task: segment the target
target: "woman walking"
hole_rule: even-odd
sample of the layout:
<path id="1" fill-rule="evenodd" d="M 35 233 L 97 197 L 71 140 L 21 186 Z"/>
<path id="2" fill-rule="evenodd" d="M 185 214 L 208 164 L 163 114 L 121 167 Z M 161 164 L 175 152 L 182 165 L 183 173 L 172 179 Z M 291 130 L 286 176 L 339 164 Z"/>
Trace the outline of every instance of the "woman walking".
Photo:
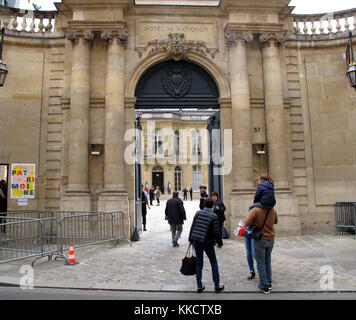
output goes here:
<path id="1" fill-rule="evenodd" d="M 190 245 L 194 245 L 196 256 L 196 271 L 197 291 L 198 293 L 202 292 L 205 288 L 202 284 L 203 254 L 205 252 L 208 257 L 211 264 L 213 280 L 215 287 L 215 292 L 219 292 L 225 289 L 220 283 L 219 271 L 214 246 L 217 242 L 217 248 L 221 248 L 223 245 L 221 233 L 217 216 L 212 210 L 214 203 L 209 197 L 205 201 L 205 205 L 203 209 L 198 211 L 195 215 L 190 231 L 189 238 Z"/>

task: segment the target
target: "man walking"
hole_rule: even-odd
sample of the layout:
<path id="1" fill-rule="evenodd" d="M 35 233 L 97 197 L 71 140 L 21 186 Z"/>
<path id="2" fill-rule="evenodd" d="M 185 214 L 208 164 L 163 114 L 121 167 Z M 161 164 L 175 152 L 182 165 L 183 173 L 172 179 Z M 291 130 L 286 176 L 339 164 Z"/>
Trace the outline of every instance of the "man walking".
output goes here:
<path id="1" fill-rule="evenodd" d="M 193 200 L 193 189 L 191 186 L 189 190 L 191 201 Z"/>
<path id="2" fill-rule="evenodd" d="M 182 200 L 178 198 L 178 191 L 173 191 L 173 197 L 167 201 L 165 211 L 165 218 L 170 225 L 170 229 L 172 234 L 172 241 L 173 247 L 179 247 L 178 240 L 180 238 L 183 228 L 184 220 L 186 220 L 186 214 Z"/>
<path id="3" fill-rule="evenodd" d="M 196 213 L 190 230 L 189 239 L 190 245 L 194 245 L 196 256 L 196 271 L 197 291 L 198 293 L 202 292 L 205 288 L 202 284 L 203 254 L 204 251 L 207 255 L 211 264 L 213 279 L 215 286 L 215 292 L 221 292 L 225 286 L 220 284 L 219 271 L 214 246 L 217 242 L 217 247 L 221 248 L 223 245 L 221 233 L 217 216 L 212 210 L 213 206 L 213 201 L 210 199 L 206 199 L 204 208 Z"/>
<path id="4" fill-rule="evenodd" d="M 273 208 L 271 209 L 255 207 L 249 213 L 244 222 L 246 226 L 256 226 L 262 229 L 262 240 L 253 240 L 255 256 L 257 264 L 258 273 L 259 273 L 260 282 L 257 286 L 258 290 L 266 294 L 269 294 L 272 287 L 271 253 L 273 249 L 275 232 L 273 226 L 273 225 L 278 223 L 277 212 Z"/>
<path id="5" fill-rule="evenodd" d="M 205 206 L 205 200 L 210 197 L 208 195 L 206 192 L 207 187 L 205 186 L 201 186 L 199 187 L 200 191 L 200 202 L 199 206 L 200 210 L 203 210 Z"/>
<path id="6" fill-rule="evenodd" d="M 181 191 L 183 191 L 184 201 L 187 200 L 188 189 L 186 188 L 185 188 Z"/>
<path id="7" fill-rule="evenodd" d="M 156 196 L 157 206 L 160 206 L 160 198 L 161 194 L 162 194 L 159 186 L 157 186 L 155 191 L 154 192 L 155 198 Z"/>

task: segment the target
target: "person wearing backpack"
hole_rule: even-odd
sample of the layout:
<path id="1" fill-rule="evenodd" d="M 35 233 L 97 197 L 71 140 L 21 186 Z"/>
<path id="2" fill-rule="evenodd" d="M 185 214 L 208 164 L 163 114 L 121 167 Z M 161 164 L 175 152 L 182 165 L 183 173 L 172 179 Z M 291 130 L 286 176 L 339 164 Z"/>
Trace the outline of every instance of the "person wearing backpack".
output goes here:
<path id="1" fill-rule="evenodd" d="M 253 242 L 255 259 L 257 263 L 257 268 L 260 280 L 260 282 L 257 286 L 258 290 L 266 294 L 269 294 L 272 287 L 272 279 L 271 258 L 274 242 L 275 231 L 273 226 L 278 223 L 278 219 L 276 210 L 272 208 L 264 208 L 254 207 L 249 213 L 244 222 L 247 227 L 255 227 L 256 230 L 260 229 L 261 238 L 259 239 L 254 238 Z"/>

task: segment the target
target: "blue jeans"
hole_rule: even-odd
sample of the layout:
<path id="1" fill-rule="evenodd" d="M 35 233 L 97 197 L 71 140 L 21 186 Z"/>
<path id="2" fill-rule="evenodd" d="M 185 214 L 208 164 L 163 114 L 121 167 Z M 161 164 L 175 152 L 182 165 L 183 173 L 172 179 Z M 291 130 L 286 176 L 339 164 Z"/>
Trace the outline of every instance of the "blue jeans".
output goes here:
<path id="1" fill-rule="evenodd" d="M 215 286 L 215 288 L 219 287 L 220 280 L 219 278 L 219 274 L 218 263 L 216 257 L 215 250 L 213 245 L 208 245 L 198 241 L 194 241 L 194 245 L 196 256 L 196 275 L 197 287 L 200 288 L 202 287 L 202 280 L 203 258 L 204 260 L 203 254 L 204 250 L 207 255 L 211 264 L 212 270 L 212 275 Z"/>
<path id="2" fill-rule="evenodd" d="M 250 271 L 254 271 L 254 261 L 253 259 L 255 255 L 254 250 L 254 246 L 253 242 L 254 242 L 252 238 L 244 237 L 245 241 L 245 245 L 246 249 L 247 259 Z"/>
<path id="3" fill-rule="evenodd" d="M 263 239 L 261 240 L 254 240 L 254 248 L 257 265 L 258 272 L 260 280 L 260 283 L 262 287 L 267 289 L 272 283 L 271 255 L 273 248 L 274 240 L 267 240 Z"/>

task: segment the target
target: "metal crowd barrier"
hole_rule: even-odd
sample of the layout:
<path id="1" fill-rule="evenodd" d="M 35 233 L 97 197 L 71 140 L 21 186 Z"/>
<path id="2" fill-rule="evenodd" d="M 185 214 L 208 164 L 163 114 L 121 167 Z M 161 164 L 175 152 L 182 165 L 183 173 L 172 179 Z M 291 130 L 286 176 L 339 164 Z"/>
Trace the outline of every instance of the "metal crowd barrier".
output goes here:
<path id="1" fill-rule="evenodd" d="M 334 206 L 335 220 L 335 233 L 336 235 L 341 234 L 349 234 L 353 231 L 355 234 L 355 240 L 356 238 L 356 202 L 336 202 Z"/>
<path id="2" fill-rule="evenodd" d="M 0 263 L 34 257 L 38 257 L 32 262 L 32 266 L 36 260 L 45 256 L 51 259 L 53 254 L 59 254 L 59 247 L 58 238 L 52 234 L 49 234 L 47 230 L 54 228 L 56 229 L 58 225 L 55 218 L 35 219 L 20 217 L 3 217 L 1 218 L 7 222 L 0 224 Z"/>
<path id="3" fill-rule="evenodd" d="M 60 233 L 61 244 L 60 246 L 62 254 L 64 250 L 69 250 L 69 243 L 75 243 L 75 247 L 79 247 L 106 242 L 112 242 L 113 247 L 117 245 L 118 241 L 127 241 L 131 246 L 131 242 L 125 238 L 124 231 L 124 219 L 123 212 L 119 211 L 115 211 L 111 212 L 97 212 L 83 213 L 75 215 L 67 215 L 62 217 L 59 222 L 61 234 Z"/>
<path id="4" fill-rule="evenodd" d="M 69 244 L 73 243 L 75 247 L 80 247 L 107 242 L 111 242 L 112 246 L 116 246 L 119 241 L 126 241 L 132 246 L 131 242 L 125 238 L 124 229 L 124 216 L 122 211 L 103 212 L 67 211 L 29 211 L 11 212 L 7 212 L 7 216 L 2 216 L 0 226 L 0 263 L 8 262 L 21 259 L 36 257 L 32 264 L 40 258 L 47 256 L 49 261 L 53 257 L 66 259 L 62 252 L 69 249 Z"/>

